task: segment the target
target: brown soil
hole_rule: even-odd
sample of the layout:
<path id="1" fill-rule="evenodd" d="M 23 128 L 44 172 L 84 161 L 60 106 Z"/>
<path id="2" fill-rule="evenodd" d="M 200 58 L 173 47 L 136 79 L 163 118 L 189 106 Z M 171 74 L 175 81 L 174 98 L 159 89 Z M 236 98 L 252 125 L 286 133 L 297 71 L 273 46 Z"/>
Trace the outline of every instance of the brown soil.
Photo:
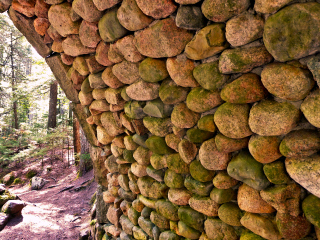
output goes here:
<path id="1" fill-rule="evenodd" d="M 97 186 L 93 179 L 93 171 L 89 172 L 82 177 L 77 179 L 77 171 L 74 165 L 67 167 L 59 161 L 52 164 L 48 161 L 43 168 L 37 163 L 30 164 L 23 169 L 34 168 L 38 170 L 38 175 L 49 182 L 40 190 L 30 190 L 30 186 L 27 184 L 10 188 L 8 190 L 15 194 L 28 205 L 22 210 L 22 217 L 12 218 L 7 225 L 0 233 L 0 240 L 57 240 L 64 239 L 73 240 L 78 239 L 80 230 L 89 227 L 91 206 L 90 200 L 95 191 Z M 57 192 L 69 186 L 75 186 L 71 189 L 60 193 Z M 48 172 L 45 167 L 49 164 L 53 171 Z M 23 176 L 26 171 L 22 170 L 18 176 Z M 82 186 L 80 191 L 73 190 Z M 50 188 L 47 187 L 56 185 L 56 187 Z"/>

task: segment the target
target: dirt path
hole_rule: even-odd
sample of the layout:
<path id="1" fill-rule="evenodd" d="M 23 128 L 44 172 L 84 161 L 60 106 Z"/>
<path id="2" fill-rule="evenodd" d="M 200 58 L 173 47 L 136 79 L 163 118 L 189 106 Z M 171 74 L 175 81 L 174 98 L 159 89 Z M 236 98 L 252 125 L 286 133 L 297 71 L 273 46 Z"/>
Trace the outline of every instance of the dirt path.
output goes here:
<path id="1" fill-rule="evenodd" d="M 79 230 L 88 226 L 91 207 L 89 202 L 96 189 L 96 183 L 92 181 L 93 175 L 92 171 L 80 178 L 76 180 L 76 170 L 71 168 L 68 174 L 55 181 L 51 179 L 45 178 L 46 180 L 50 180 L 41 191 L 30 191 L 30 187 L 26 186 L 22 188 L 15 187 L 8 190 L 19 196 L 21 200 L 25 201 L 27 205 L 22 212 L 22 216 L 11 220 L 0 234 L 0 240 L 58 240 L 63 239 L 74 240 L 78 239 Z M 68 186 L 73 185 L 78 188 L 82 183 L 88 181 L 88 182 L 82 185 L 87 185 L 85 189 L 78 191 L 66 191 L 57 193 L 62 189 Z M 59 186 L 51 188 L 46 187 L 59 184 Z"/>

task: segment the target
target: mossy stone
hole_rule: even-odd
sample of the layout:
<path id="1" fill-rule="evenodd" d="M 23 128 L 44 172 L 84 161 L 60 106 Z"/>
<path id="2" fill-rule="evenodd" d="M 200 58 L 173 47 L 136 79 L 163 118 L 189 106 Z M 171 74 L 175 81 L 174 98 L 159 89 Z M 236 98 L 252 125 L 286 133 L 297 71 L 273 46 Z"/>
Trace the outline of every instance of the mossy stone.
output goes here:
<path id="1" fill-rule="evenodd" d="M 226 83 L 230 76 L 220 73 L 218 66 L 219 66 L 219 64 L 216 60 L 216 62 L 204 63 L 199 65 L 194 68 L 193 73 L 194 77 L 199 84 L 200 84 L 202 88 L 209 90 L 217 90 L 221 89 L 224 84 Z"/>
<path id="2" fill-rule="evenodd" d="M 253 69 L 260 66 L 264 65 L 272 61 L 274 59 L 263 45 L 261 46 L 256 46 L 244 48 L 226 49 L 228 50 L 223 51 L 219 59 L 219 68 L 220 72 L 224 74 L 241 73 L 248 73 Z"/>
<path id="3" fill-rule="evenodd" d="M 199 128 L 194 128 L 187 130 L 187 137 L 189 141 L 195 143 L 195 144 L 202 143 L 207 140 L 214 136 L 214 133 L 198 129 Z"/>
<path id="4" fill-rule="evenodd" d="M 153 237 L 152 230 L 152 229 L 154 226 L 154 225 L 150 220 L 143 218 L 145 217 L 140 216 L 138 220 L 138 223 L 141 228 L 144 232 L 148 234 L 149 237 Z"/>
<path id="5" fill-rule="evenodd" d="M 165 184 L 157 182 L 156 180 L 148 176 L 143 176 L 145 177 L 140 177 L 137 182 L 139 188 L 141 193 L 143 196 L 151 198 L 156 199 L 162 198 L 167 188 L 167 187 Z"/>
<path id="6" fill-rule="evenodd" d="M 178 224 L 178 229 L 179 235 L 189 239 L 198 239 L 200 237 L 201 233 L 193 228 L 191 227 L 190 227 L 182 221 L 179 221 Z"/>
<path id="7" fill-rule="evenodd" d="M 145 107 L 143 109 L 144 113 L 152 117 L 164 118 L 170 116 L 173 109 L 173 106 L 171 105 L 165 104 L 160 100 L 162 99 L 156 99 L 146 103 Z"/>
<path id="8" fill-rule="evenodd" d="M 180 220 L 181 221 L 182 221 L 190 227 L 191 227 L 199 231 L 203 231 L 204 230 L 204 226 L 203 226 L 205 218 L 203 214 L 198 212 L 191 208 L 186 206 L 187 207 L 180 207 L 178 211 L 178 216 Z"/>
<path id="9" fill-rule="evenodd" d="M 124 144 L 127 150 L 136 150 L 139 146 L 135 141 L 134 143 L 133 136 L 129 135 L 127 136 L 125 136 L 124 139 Z"/>
<path id="10" fill-rule="evenodd" d="M 264 165 L 263 170 L 266 176 L 271 183 L 276 184 L 288 184 L 291 180 L 289 176 L 286 171 L 284 162 L 280 160 L 278 161 L 277 161 L 267 164 Z"/>
<path id="11" fill-rule="evenodd" d="M 311 194 L 303 200 L 302 205 L 302 209 L 305 216 L 308 220 L 310 222 L 315 226 L 318 228 L 320 228 L 320 198 L 317 197 Z"/>
<path id="12" fill-rule="evenodd" d="M 319 49 L 319 33 L 318 29 L 320 28 L 320 4 L 313 2 L 311 3 L 306 3 L 294 4 L 286 7 L 281 10 L 266 20 L 263 37 L 265 46 L 277 61 L 283 62 L 304 57 L 312 54 Z M 299 39 L 295 38 L 299 33 Z M 283 41 L 277 41 L 282 37 Z"/>
<path id="13" fill-rule="evenodd" d="M 214 132 L 213 133 L 216 131 L 216 127 L 214 123 L 214 116 L 213 114 L 209 114 L 207 115 L 206 115 L 200 118 L 200 119 L 197 124 L 198 128 L 198 129 L 210 132 Z"/>
<path id="14" fill-rule="evenodd" d="M 143 147 L 147 148 L 146 143 L 145 145 L 145 141 L 149 138 L 148 137 L 147 135 L 141 135 L 135 134 L 132 136 L 132 140 L 137 144 Z"/>
<path id="15" fill-rule="evenodd" d="M 124 133 L 124 128 L 119 126 L 115 118 L 114 117 L 112 112 L 103 112 L 101 116 L 101 122 L 103 126 L 107 132 L 110 136 L 116 136 L 120 134 Z"/>
<path id="16" fill-rule="evenodd" d="M 215 138 L 216 148 L 217 146 L 218 151 L 223 152 L 229 153 L 230 152 L 234 152 L 239 150 L 248 146 L 249 138 L 250 137 L 236 139 L 230 138 L 227 137 L 220 133 L 218 133 Z"/>
<path id="17" fill-rule="evenodd" d="M 132 119 L 141 119 L 145 117 L 146 115 L 143 111 L 144 105 L 145 107 L 145 102 L 131 101 L 130 101 L 126 103 L 124 107 L 124 111 L 127 116 Z"/>
<path id="18" fill-rule="evenodd" d="M 179 154 L 180 153 L 174 153 L 176 154 L 171 154 L 167 156 L 167 165 L 170 170 L 174 171 L 179 174 L 185 174 L 189 173 L 189 165 L 182 160 Z"/>
<path id="19" fill-rule="evenodd" d="M 174 152 L 174 150 L 168 147 L 165 141 L 165 138 L 157 136 L 152 136 L 148 138 L 145 143 L 146 143 L 147 147 L 153 152 L 157 154 L 162 154 L 162 155 L 166 154 L 170 154 L 170 153 Z"/>
<path id="20" fill-rule="evenodd" d="M 121 93 L 121 97 L 126 101 L 131 101 L 132 100 L 128 95 L 126 92 L 126 90 L 127 86 L 126 86 L 122 88 Z"/>
<path id="21" fill-rule="evenodd" d="M 205 227 L 206 233 L 209 239 L 215 240 L 224 239 L 232 240 L 236 240 L 239 238 L 234 228 L 231 226 L 225 223 L 219 219 L 217 218 L 208 218 L 205 222 Z"/>
<path id="22" fill-rule="evenodd" d="M 253 132 L 262 136 L 276 136 L 286 134 L 292 130 L 296 126 L 298 121 L 300 118 L 300 112 L 295 106 L 288 102 L 282 102 L 282 103 L 271 100 L 263 100 L 256 105 L 252 107 L 250 111 L 249 122 L 250 127 Z"/>
<path id="23" fill-rule="evenodd" d="M 191 197 L 192 193 L 186 189 L 184 188 L 174 189 L 176 188 L 170 188 L 168 192 L 168 197 L 169 201 L 173 203 L 173 204 L 180 205 L 188 205 L 188 202 Z"/>
<path id="24" fill-rule="evenodd" d="M 180 237 L 176 234 L 171 231 L 164 231 L 163 233 L 162 231 L 159 237 L 159 240 L 180 240 Z"/>
<path id="25" fill-rule="evenodd" d="M 170 227 L 169 220 L 164 217 L 155 211 L 152 211 L 150 217 L 150 219 L 155 225 L 161 229 L 170 229 Z"/>
<path id="26" fill-rule="evenodd" d="M 320 128 L 320 113 L 319 109 L 320 103 L 320 91 L 319 89 L 313 92 L 308 96 L 306 98 L 301 105 L 301 110 L 308 121 L 314 126 L 318 128 Z"/>
<path id="27" fill-rule="evenodd" d="M 190 128 L 197 124 L 198 119 L 199 121 L 200 116 L 199 114 L 194 112 L 187 108 L 186 104 L 184 103 L 180 103 L 174 107 L 171 117 L 171 120 L 174 125 L 179 128 Z"/>
<path id="28" fill-rule="evenodd" d="M 94 88 L 91 87 L 90 84 L 88 76 L 82 83 L 81 88 L 81 92 L 85 93 L 86 94 L 92 92 Z"/>
<path id="29" fill-rule="evenodd" d="M 128 211 L 128 217 L 131 222 L 135 225 L 138 225 L 138 219 L 140 216 L 140 212 L 136 211 L 133 207 L 130 207 Z"/>
<path id="30" fill-rule="evenodd" d="M 240 240 L 265 240 L 265 238 L 263 238 L 260 236 L 248 230 L 247 230 L 243 232 L 240 237 Z"/>
<path id="31" fill-rule="evenodd" d="M 206 20 L 204 16 L 201 11 L 201 8 L 196 6 L 188 5 L 180 5 L 177 12 L 176 20 L 176 24 L 178 27 L 190 30 L 197 30 L 204 27 L 206 24 Z"/>
<path id="32" fill-rule="evenodd" d="M 215 176 L 213 180 L 213 184 L 216 188 L 221 189 L 228 189 L 234 187 L 238 182 L 237 180 L 229 176 L 227 172 L 225 171 L 221 171 L 219 172 L 218 172 L 216 176 Z"/>
<path id="33" fill-rule="evenodd" d="M 133 157 L 140 165 L 147 166 L 150 164 L 150 160 L 151 154 L 152 154 L 150 150 L 141 146 L 140 146 L 134 151 L 133 156 Z"/>
<path id="34" fill-rule="evenodd" d="M 196 87 L 191 90 L 188 95 L 186 101 L 187 107 L 193 111 L 196 112 L 200 113 L 208 111 L 219 105 L 223 102 L 218 91 L 210 91 L 205 89 L 201 87 Z"/>
<path id="35" fill-rule="evenodd" d="M 168 169 L 167 169 L 165 173 L 164 180 L 165 184 L 170 188 L 183 188 L 184 186 L 184 177 L 180 174 L 179 174 L 172 170 Z"/>
<path id="36" fill-rule="evenodd" d="M 199 159 L 204 168 L 205 168 L 209 170 L 225 170 L 227 167 L 229 160 L 230 162 L 231 155 L 228 153 L 219 152 L 217 148 L 216 149 L 215 139 L 213 138 L 204 142 L 201 146 L 199 152 Z"/>
<path id="37" fill-rule="evenodd" d="M 258 12 L 266 14 L 270 14 L 274 13 L 286 5 L 293 1 L 294 0 L 279 0 L 271 2 L 267 0 L 256 0 L 255 2 L 254 9 Z"/>
<path id="38" fill-rule="evenodd" d="M 171 119 L 169 118 L 162 118 L 148 117 L 144 117 L 143 119 L 143 123 L 146 128 L 154 135 L 161 137 L 164 137 L 172 132 L 172 126 Z"/>
<path id="39" fill-rule="evenodd" d="M 165 172 L 161 170 L 157 170 L 152 167 L 152 165 L 148 165 L 150 166 L 147 166 L 146 171 L 148 175 L 149 176 L 159 182 L 163 182 L 164 180 L 164 178 Z"/>
<path id="40" fill-rule="evenodd" d="M 261 74 L 261 80 L 266 89 L 272 94 L 282 99 L 292 101 L 296 101 L 303 100 L 309 93 L 313 87 L 315 82 L 314 81 L 312 75 L 310 71 L 293 66 L 289 64 L 279 63 L 273 63 L 264 67 L 264 68 Z"/>
<path id="41" fill-rule="evenodd" d="M 203 167 L 200 161 L 194 160 L 196 161 L 191 162 L 190 166 L 189 167 L 190 173 L 193 178 L 198 181 L 203 182 L 207 182 L 212 180 L 215 174 L 215 171 L 209 170 Z"/>
<path id="42" fill-rule="evenodd" d="M 168 146 L 173 149 L 177 152 L 178 152 L 178 146 L 181 140 L 179 137 L 172 133 L 173 134 L 169 134 L 165 136 L 165 140 Z"/>
<path id="43" fill-rule="evenodd" d="M 262 163 L 264 164 L 272 162 L 280 158 L 282 155 L 279 150 L 279 146 L 281 141 L 280 137 L 276 136 L 266 136 L 252 135 L 249 141 L 248 148 L 251 154 L 257 161 Z"/>
<path id="44" fill-rule="evenodd" d="M 251 103 L 259 101 L 265 98 L 268 94 L 267 90 L 266 90 L 261 81 L 259 76 L 257 74 L 251 73 L 246 73 L 248 74 L 243 74 L 243 75 L 232 82 L 226 85 L 221 91 L 221 98 L 225 101 L 231 103 L 243 104 L 246 103 Z"/>
<path id="45" fill-rule="evenodd" d="M 159 59 L 147 58 L 140 63 L 139 68 L 139 73 L 142 79 L 148 82 L 157 82 L 163 80 L 169 76 L 168 72 L 166 68 L 166 64 L 165 61 Z"/>
<path id="46" fill-rule="evenodd" d="M 206 182 L 204 183 L 196 180 L 191 177 L 192 176 L 187 176 L 184 181 L 184 184 L 187 189 L 194 194 L 196 194 L 200 196 L 209 196 L 211 190 L 213 186 L 212 182 Z"/>
<path id="47" fill-rule="evenodd" d="M 153 153 L 150 158 L 150 162 L 154 169 L 155 168 L 157 170 L 162 169 L 167 167 L 167 163 L 166 161 L 167 157 L 163 155 Z"/>
<path id="48" fill-rule="evenodd" d="M 243 226 L 251 231 L 256 234 L 262 237 L 267 239 L 271 239 L 280 240 L 281 236 L 278 230 L 276 225 L 273 220 L 266 217 L 258 214 L 250 213 L 246 212 L 240 221 Z"/>
<path id="49" fill-rule="evenodd" d="M 166 79 L 168 80 L 163 81 L 160 87 L 159 92 L 159 96 L 163 103 L 166 104 L 176 104 L 185 101 L 185 100 L 187 97 L 188 92 L 188 88 L 186 88 L 179 86 L 173 81 L 170 79 Z"/>
<path id="50" fill-rule="evenodd" d="M 225 24 L 221 23 L 212 24 L 205 27 L 198 31 L 191 41 L 187 44 L 185 50 L 186 56 L 190 59 L 195 60 L 199 60 L 207 58 L 215 55 L 219 53 L 229 46 L 228 42 L 226 41 L 225 34 Z"/>
<path id="51" fill-rule="evenodd" d="M 138 194 L 138 198 L 146 207 L 150 208 L 155 209 L 155 205 L 157 200 L 155 199 L 151 199 L 144 196 L 140 194 L 139 196 Z"/>
<path id="52" fill-rule="evenodd" d="M 179 154 L 183 161 L 185 161 L 188 165 L 196 156 L 198 151 L 197 146 L 193 143 L 187 140 L 188 139 L 184 139 L 179 142 L 178 149 Z"/>
<path id="53" fill-rule="evenodd" d="M 207 216 L 209 216 L 213 217 L 218 216 L 218 212 L 219 204 L 214 201 L 209 197 L 206 197 L 194 195 L 189 199 L 189 203 L 190 207 L 199 212 Z"/>
<path id="54" fill-rule="evenodd" d="M 222 134 L 230 138 L 244 138 L 251 135 L 252 132 L 249 126 L 249 121 L 248 123 L 249 118 L 250 106 L 247 104 L 239 104 L 225 103 L 218 107 L 218 108 L 214 115 L 214 121 L 217 127 Z"/>
<path id="55" fill-rule="evenodd" d="M 285 214 L 277 213 L 276 218 L 276 223 L 278 228 L 281 235 L 284 239 L 302 239 L 308 235 L 310 233 L 312 225 L 311 224 L 306 218 L 305 216 L 292 216 L 289 214 Z"/>
<path id="56" fill-rule="evenodd" d="M 102 39 L 106 42 L 112 42 L 124 36 L 127 32 L 127 30 L 120 24 L 118 19 L 117 16 L 117 12 L 118 8 L 114 8 L 111 10 L 106 12 L 104 16 L 99 20 L 98 26 L 100 35 Z"/>
<path id="57" fill-rule="evenodd" d="M 320 137 L 318 132 L 316 131 L 311 130 L 307 130 L 301 129 L 303 130 L 299 130 L 293 131 L 286 135 L 282 141 L 281 141 L 279 149 L 282 154 L 287 157 L 300 157 L 309 156 L 315 153 L 320 150 Z"/>
<path id="58" fill-rule="evenodd" d="M 178 211 L 179 208 L 175 205 L 170 202 L 171 201 L 163 200 L 158 200 L 156 203 L 156 209 L 158 213 L 159 213 L 164 217 L 172 221 L 177 221 L 179 220 Z"/>
<path id="59" fill-rule="evenodd" d="M 151 213 L 153 210 L 153 209 L 148 207 L 144 207 L 142 211 L 141 212 L 141 216 L 145 218 L 149 218 Z"/>
<path id="60" fill-rule="evenodd" d="M 136 161 L 133 156 L 134 151 L 130 150 L 124 149 L 123 153 L 123 157 L 126 162 L 128 163 L 132 163 L 136 162 Z"/>
<path id="61" fill-rule="evenodd" d="M 134 226 L 132 230 L 133 231 L 133 235 L 134 239 L 145 240 L 149 239 L 148 238 L 148 234 L 142 230 L 143 229 L 137 226 Z"/>
<path id="62" fill-rule="evenodd" d="M 228 174 L 233 178 L 237 180 L 241 181 L 245 183 L 251 187 L 257 190 L 261 190 L 267 187 L 270 183 L 264 174 L 263 169 L 263 164 L 257 161 L 246 151 L 241 151 L 241 152 L 233 157 L 228 166 L 227 169 Z"/>
<path id="63" fill-rule="evenodd" d="M 242 223 L 241 225 L 240 220 L 243 215 L 242 211 L 236 203 L 228 202 L 230 203 L 225 203 L 219 207 L 218 214 L 219 218 L 224 222 L 229 225 L 234 226 L 242 226 Z"/>
<path id="64" fill-rule="evenodd" d="M 229 202 L 235 198 L 235 191 L 231 188 L 227 189 L 223 189 L 213 188 L 211 192 L 210 193 L 210 198 L 214 201 L 219 204 L 221 204 Z"/>

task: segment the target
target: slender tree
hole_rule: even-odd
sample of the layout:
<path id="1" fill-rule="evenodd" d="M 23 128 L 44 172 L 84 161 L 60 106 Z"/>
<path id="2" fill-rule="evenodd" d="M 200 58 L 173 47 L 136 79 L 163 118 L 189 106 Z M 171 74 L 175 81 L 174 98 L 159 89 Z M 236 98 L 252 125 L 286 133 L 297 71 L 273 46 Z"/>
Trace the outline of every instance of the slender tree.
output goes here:
<path id="1" fill-rule="evenodd" d="M 57 81 L 54 81 L 54 82 L 50 84 L 50 90 L 49 107 L 48 123 L 47 125 L 48 129 L 52 128 L 56 128 L 57 124 L 56 115 L 57 117 L 57 100 L 58 86 Z"/>

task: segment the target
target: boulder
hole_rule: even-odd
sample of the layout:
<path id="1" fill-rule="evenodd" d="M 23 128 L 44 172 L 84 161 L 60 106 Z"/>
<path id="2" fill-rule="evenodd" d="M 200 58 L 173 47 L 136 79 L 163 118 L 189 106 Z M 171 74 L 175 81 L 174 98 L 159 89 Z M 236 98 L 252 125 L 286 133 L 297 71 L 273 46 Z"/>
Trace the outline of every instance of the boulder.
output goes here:
<path id="1" fill-rule="evenodd" d="M 47 182 L 45 179 L 38 177 L 33 177 L 31 180 L 31 190 L 38 190 L 42 189 Z"/>
<path id="2" fill-rule="evenodd" d="M 171 18 L 165 18 L 167 19 L 160 20 L 153 25 L 141 31 L 135 32 L 136 46 L 139 52 L 143 55 L 154 58 L 172 57 L 177 55 L 181 53 L 185 47 L 187 43 L 191 40 L 192 36 L 187 30 L 181 29 L 176 26 L 175 21 Z M 173 38 L 176 41 L 172 41 Z"/>
<path id="3" fill-rule="evenodd" d="M 0 212 L 0 231 L 4 229 L 7 223 L 9 222 L 10 218 L 11 218 L 9 214 L 7 214 Z M 0 8 L 1 6 L 2 8 L 1 4 L 0 2 Z M 1 8 L 0 9 L 1 11 Z"/>
<path id="4" fill-rule="evenodd" d="M 318 128 L 320 127 L 320 115 L 318 109 L 318 108 L 320 101 L 320 90 L 317 90 L 313 92 L 308 96 L 306 98 L 301 105 L 301 110 L 309 122 L 314 126 Z"/>
<path id="5" fill-rule="evenodd" d="M 14 217 L 16 216 L 20 216 L 21 214 L 22 209 L 26 206 L 26 203 L 20 200 L 9 200 L 2 206 L 1 211 L 2 212 L 9 215 Z"/>
<path id="6" fill-rule="evenodd" d="M 313 54 L 319 50 L 320 46 L 319 36 L 320 20 L 320 4 L 315 2 L 306 3 L 294 4 L 284 8 L 267 19 L 264 29 L 264 43 L 267 49 L 277 61 L 283 62 L 295 59 L 299 59 L 306 56 Z M 299 33 L 299 39 L 295 38 Z M 277 41 L 280 37 L 283 41 Z"/>

